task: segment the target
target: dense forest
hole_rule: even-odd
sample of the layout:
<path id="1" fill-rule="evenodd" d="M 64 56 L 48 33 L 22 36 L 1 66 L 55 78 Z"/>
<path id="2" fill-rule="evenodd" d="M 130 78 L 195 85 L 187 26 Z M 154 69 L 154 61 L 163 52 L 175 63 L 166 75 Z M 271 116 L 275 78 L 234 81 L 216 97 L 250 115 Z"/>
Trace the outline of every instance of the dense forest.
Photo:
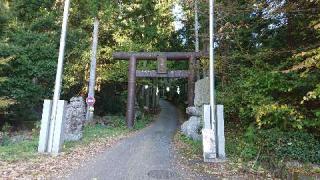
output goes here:
<path id="1" fill-rule="evenodd" d="M 241 141 L 233 143 L 238 145 L 229 147 L 230 152 L 241 155 L 245 159 L 251 159 L 258 158 L 266 161 L 268 165 L 275 166 L 279 165 L 279 161 L 294 160 L 320 163 L 319 140 L 320 136 L 319 95 L 319 66 L 320 50 L 319 46 L 320 30 L 320 2 L 311 0 L 288 1 L 284 0 L 248 1 L 232 1 L 226 0 L 217 2 L 216 11 L 216 31 L 215 42 L 217 42 L 216 52 L 217 64 L 216 62 L 217 89 L 218 102 L 225 106 L 229 130 L 233 132 L 240 130 L 238 135 L 243 137 Z M 192 29 L 194 9 L 186 6 L 187 12 L 186 26 L 183 33 L 187 39 L 186 48 L 192 51 L 193 33 Z M 200 20 L 202 37 L 208 37 L 208 2 L 202 2 L 200 8 L 201 16 Z"/>
<path id="2" fill-rule="evenodd" d="M 217 0 L 215 8 L 216 80 L 218 103 L 225 105 L 227 130 L 240 139 L 232 138 L 227 150 L 229 154 L 238 154 L 244 159 L 254 159 L 258 157 L 269 165 L 276 166 L 271 157 L 280 160 L 295 160 L 305 162 L 320 163 L 320 29 L 320 0 Z M 117 51 L 194 51 L 195 36 L 194 31 L 194 6 L 195 0 L 72 0 L 69 20 L 62 95 L 64 100 L 79 95 L 86 96 L 87 91 L 91 38 L 94 17 L 98 17 L 100 22 L 97 79 L 97 114 L 110 113 L 123 113 L 126 101 L 127 62 L 112 60 L 111 53 Z M 40 120 L 43 99 L 52 98 L 61 27 L 63 4 L 63 0 L 0 0 L 0 125 L 23 126 L 30 127 Z M 209 0 L 199 0 L 200 50 L 207 51 L 209 28 Z M 175 31 L 173 7 L 180 4 L 183 10 L 182 28 Z M 201 59 L 198 72 L 200 77 L 206 76 L 208 69 L 208 59 Z M 140 62 L 139 68 L 155 68 L 155 64 Z M 186 64 L 171 63 L 170 68 L 186 68 Z M 154 83 L 144 80 L 138 80 L 139 84 Z M 173 81 L 173 84 L 183 82 Z"/>
<path id="3" fill-rule="evenodd" d="M 172 11 L 173 1 L 138 1 L 134 3 L 130 1 L 105 1 L 77 0 L 72 1 L 68 29 L 63 85 L 63 99 L 68 99 L 73 96 L 81 95 L 85 96 L 87 85 L 90 56 L 91 37 L 94 17 L 98 17 L 101 23 L 99 39 L 97 79 L 98 107 L 97 112 L 121 113 L 124 109 L 126 84 L 127 80 L 127 62 L 113 60 L 111 56 L 113 51 L 169 51 L 179 43 L 173 40 L 176 36 L 174 32 Z M 17 125 L 21 123 L 27 124 L 39 120 L 41 114 L 42 102 L 44 98 L 51 98 L 53 91 L 61 26 L 63 6 L 63 1 L 48 0 L 30 1 L 21 0 L 7 1 L 1 0 L 1 7 L 1 84 L 1 115 L 8 123 Z M 141 66 L 153 66 L 143 63 Z"/>

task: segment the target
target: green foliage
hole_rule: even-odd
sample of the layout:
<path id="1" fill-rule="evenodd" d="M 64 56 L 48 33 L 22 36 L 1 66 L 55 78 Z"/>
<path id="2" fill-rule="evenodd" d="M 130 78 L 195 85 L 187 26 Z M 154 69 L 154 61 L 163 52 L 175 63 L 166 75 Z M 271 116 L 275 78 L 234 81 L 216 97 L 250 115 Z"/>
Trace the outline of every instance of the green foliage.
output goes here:
<path id="1" fill-rule="evenodd" d="M 10 144 L 10 140 L 9 133 L 10 132 L 12 127 L 7 123 L 5 123 L 2 128 L 0 132 L 0 146 L 4 146 Z"/>
<path id="2" fill-rule="evenodd" d="M 10 143 L 4 144 L 4 146 L 0 146 L 0 156 L 1 160 L 8 161 L 27 160 L 36 156 L 37 154 L 37 150 L 38 142 L 37 138 L 35 138 L 31 140 L 27 140 L 17 143 Z"/>
<path id="3" fill-rule="evenodd" d="M 2 34 L 5 29 L 7 21 L 8 21 L 8 17 L 7 12 L 8 14 L 7 8 L 5 2 L 0 2 L 0 38 Z"/>
<path id="4" fill-rule="evenodd" d="M 154 51 L 167 50 L 171 47 L 169 42 L 173 31 L 171 9 L 174 1 L 159 2 L 154 0 L 132 1 L 86 0 L 76 0 L 71 2 L 65 57 L 62 99 L 68 99 L 73 96 L 86 95 L 89 73 L 89 65 L 91 54 L 91 41 L 93 20 L 96 16 L 100 21 L 96 92 L 99 106 L 95 107 L 101 116 L 110 113 L 123 113 L 125 108 L 122 97 L 126 92 L 127 70 L 128 63 L 124 61 L 116 61 L 112 59 L 112 51 Z M 59 44 L 63 5 L 63 1 L 39 0 L 16 0 L 10 1 L 4 0 L 0 4 L 0 98 L 7 100 L 2 102 L 0 114 L 5 114 L 5 120 L 19 126 L 25 121 L 36 121 L 40 119 L 41 113 L 41 107 L 43 99 L 51 98 L 53 89 Z M 111 98 L 104 94 L 113 83 L 116 94 Z M 150 66 L 154 65 L 153 61 Z"/>
<path id="5" fill-rule="evenodd" d="M 66 151 L 72 150 L 72 146 L 79 145 L 85 145 L 93 142 L 100 139 L 106 138 L 110 138 L 122 135 L 129 132 L 125 127 L 125 126 L 112 127 L 107 127 L 97 124 L 98 125 L 86 126 L 84 129 L 83 134 L 83 138 L 78 142 L 66 142 L 64 146 L 66 149 Z M 115 120 L 119 119 L 120 118 L 115 118 Z M 124 119 L 122 118 L 121 120 L 123 121 Z"/>
<path id="6" fill-rule="evenodd" d="M 302 129 L 303 127 L 303 119 L 305 118 L 294 109 L 293 108 L 286 105 L 270 104 L 272 105 L 268 105 L 260 106 L 258 109 L 256 113 L 256 122 L 259 128 L 272 128 L 278 127 L 282 129 L 282 130 L 286 130 L 290 128 L 295 129 Z"/>
<path id="7" fill-rule="evenodd" d="M 215 49 L 215 56 L 216 62 L 215 66 L 217 103 L 225 106 L 227 126 L 226 141 L 227 156 L 238 159 L 266 165 L 275 170 L 280 169 L 284 162 L 294 160 L 309 163 L 319 163 L 319 138 L 320 134 L 319 127 L 320 116 L 319 109 L 319 83 L 320 73 L 319 69 L 320 15 L 319 11 L 320 5 L 319 1 L 278 1 L 274 0 L 266 1 L 251 0 L 247 1 L 218 0 L 216 4 L 215 25 L 215 41 L 217 45 Z M 194 15 L 193 3 L 185 4 L 187 20 L 186 28 L 182 30 L 181 35 L 186 36 L 184 48 L 192 50 L 194 38 L 193 34 Z M 206 12 L 200 15 L 201 29 L 200 27 L 201 40 L 207 43 L 208 33 L 208 1 L 200 1 L 200 12 Z M 208 70 L 208 61 L 202 60 L 201 65 Z M 209 44 L 204 43 L 200 45 L 205 47 Z"/>
<path id="8" fill-rule="evenodd" d="M 280 130 L 276 128 L 266 130 L 262 129 L 257 129 L 253 126 L 249 126 L 245 131 L 245 132 L 242 136 L 242 131 L 236 131 L 227 133 L 226 148 L 228 156 L 232 158 L 236 158 L 238 160 L 247 162 L 252 160 L 255 164 L 259 164 L 272 170 L 279 170 L 283 166 L 285 162 L 292 161 L 297 161 L 303 163 L 320 163 L 320 154 L 319 149 L 320 145 L 320 141 L 315 137 L 312 134 L 300 131 L 289 131 L 285 132 Z"/>
<path id="9" fill-rule="evenodd" d="M 297 1 L 296 3 L 288 2 L 281 4 L 277 1 L 223 1 L 216 2 L 220 12 L 216 15 L 217 25 L 217 37 L 219 46 L 216 50 L 217 89 L 218 102 L 225 105 L 227 119 L 232 123 L 241 123 L 245 128 L 254 123 L 261 129 L 278 128 L 284 131 L 304 130 L 319 136 L 319 108 L 319 80 L 320 74 L 318 63 L 320 53 L 319 48 L 319 13 L 310 13 L 313 8 L 318 9 L 320 5 L 318 1 Z"/>
<path id="10" fill-rule="evenodd" d="M 261 151 L 261 161 L 272 161 L 276 160 L 281 161 L 296 160 L 301 162 L 305 162 L 320 163 L 320 151 L 319 153 L 320 144 L 319 140 L 312 135 L 307 133 L 297 131 L 289 132 L 283 132 L 279 130 L 275 129 L 270 129 L 272 130 L 267 130 L 259 131 L 258 135 L 259 139 L 257 143 Z"/>
<path id="11" fill-rule="evenodd" d="M 145 127 L 153 121 L 153 117 L 152 116 L 147 114 L 148 115 L 142 115 L 142 116 L 137 118 L 137 120 L 136 120 L 134 125 L 134 129 L 141 129 Z"/>
<path id="12" fill-rule="evenodd" d="M 183 153 L 188 157 L 193 156 L 197 156 L 202 153 L 202 142 L 200 141 L 195 141 L 191 139 L 180 133 L 177 135 L 180 140 L 181 141 L 189 146 L 187 146 L 187 147 L 183 149 Z"/>
<path id="13" fill-rule="evenodd" d="M 126 126 L 126 122 L 124 117 L 117 116 L 113 116 L 115 117 L 112 117 L 108 125 L 109 126 L 115 128 L 125 128 Z"/>
<path id="14" fill-rule="evenodd" d="M 239 151 L 240 149 L 241 151 L 241 152 L 240 156 L 244 158 L 246 160 L 252 159 L 256 157 L 258 153 L 258 150 L 256 146 L 255 145 L 256 140 L 257 142 L 256 130 L 253 126 L 249 126 L 246 131 L 243 137 L 244 139 L 244 140 L 241 145 L 242 146 L 237 147 Z"/>
<path id="15" fill-rule="evenodd" d="M 8 97 L 16 102 L 11 108 L 10 116 L 14 119 L 20 119 L 20 121 L 31 120 L 35 120 L 35 113 L 27 113 L 30 112 L 35 111 L 35 107 L 45 98 L 51 95 L 50 91 L 55 71 L 56 63 L 55 65 L 56 53 L 54 47 L 56 47 L 55 42 L 50 39 L 55 36 L 47 34 L 42 34 L 23 31 L 22 29 L 10 34 L 10 45 L 6 45 L 6 43 L 0 43 L 0 48 L 2 49 L 0 56 L 5 57 L 12 57 L 11 60 L 1 66 L 3 70 L 0 74 L 8 79 L 0 84 L 0 91 L 3 96 Z M 23 117 L 24 119 L 18 118 Z"/>

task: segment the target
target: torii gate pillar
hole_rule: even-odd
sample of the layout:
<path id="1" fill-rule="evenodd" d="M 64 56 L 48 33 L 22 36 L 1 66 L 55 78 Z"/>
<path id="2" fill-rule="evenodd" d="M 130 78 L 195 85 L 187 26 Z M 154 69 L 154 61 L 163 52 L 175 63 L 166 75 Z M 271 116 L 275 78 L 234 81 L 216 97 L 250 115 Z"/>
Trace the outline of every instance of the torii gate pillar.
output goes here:
<path id="1" fill-rule="evenodd" d="M 130 59 L 129 64 L 129 68 L 128 87 L 128 91 L 127 108 L 126 117 L 127 125 L 129 128 L 133 128 L 135 112 L 135 104 L 136 86 L 136 58 L 135 56 L 131 56 Z"/>
<path id="2" fill-rule="evenodd" d="M 196 60 L 194 56 L 195 55 L 191 55 L 189 59 L 189 69 L 188 86 L 188 105 L 189 107 L 194 106 L 194 98 L 195 82 L 195 67 L 194 69 Z"/>

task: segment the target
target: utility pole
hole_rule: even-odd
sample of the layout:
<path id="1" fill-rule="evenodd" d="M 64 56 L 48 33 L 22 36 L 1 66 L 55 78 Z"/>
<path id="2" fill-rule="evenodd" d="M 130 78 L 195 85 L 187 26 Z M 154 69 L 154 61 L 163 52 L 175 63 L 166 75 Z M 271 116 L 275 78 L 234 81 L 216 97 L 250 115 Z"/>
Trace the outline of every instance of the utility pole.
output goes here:
<path id="1" fill-rule="evenodd" d="M 62 30 L 60 41 L 59 55 L 58 60 L 57 70 L 56 74 L 55 85 L 54 91 L 52 108 L 50 122 L 50 126 L 49 143 L 48 147 L 49 151 L 51 151 L 52 145 L 52 141 L 54 134 L 53 132 L 55 128 L 55 122 L 58 106 L 58 102 L 60 98 L 62 79 L 63 70 L 64 58 L 65 46 L 66 42 L 67 24 L 69 13 L 70 0 L 65 0 L 63 17 Z"/>
<path id="2" fill-rule="evenodd" d="M 194 26 L 195 34 L 195 52 L 199 52 L 199 27 L 198 10 L 198 0 L 194 0 L 195 2 L 194 6 L 195 12 L 195 22 Z M 199 60 L 196 60 L 196 65 L 195 63 L 196 67 L 197 71 L 196 70 L 197 74 L 196 72 L 197 80 L 201 79 L 200 78 L 200 64 Z"/>
<path id="3" fill-rule="evenodd" d="M 194 4 L 195 8 L 194 6 L 195 10 L 195 25 L 194 23 L 195 29 L 195 51 L 198 52 L 199 52 L 199 26 L 198 11 L 198 0 L 195 0 L 195 6 Z"/>
<path id="4" fill-rule="evenodd" d="M 210 64 L 209 68 L 210 72 L 210 101 L 211 119 L 212 129 L 215 129 L 216 120 L 215 119 L 215 87 L 214 70 L 214 66 L 215 62 L 214 55 L 214 36 L 215 38 L 214 31 L 214 9 L 215 1 L 213 0 L 209 0 L 210 12 L 210 51 Z"/>
<path id="5" fill-rule="evenodd" d="M 88 102 L 88 99 L 92 99 L 94 102 L 96 80 L 96 59 L 98 43 L 98 37 L 99 25 L 99 21 L 97 17 L 96 17 L 94 21 L 93 39 L 92 48 L 91 60 L 90 69 L 90 74 L 88 90 L 88 96 L 87 100 Z M 88 121 L 92 120 L 94 112 L 94 103 L 88 103 L 87 101 L 87 109 L 86 117 L 87 121 Z"/>

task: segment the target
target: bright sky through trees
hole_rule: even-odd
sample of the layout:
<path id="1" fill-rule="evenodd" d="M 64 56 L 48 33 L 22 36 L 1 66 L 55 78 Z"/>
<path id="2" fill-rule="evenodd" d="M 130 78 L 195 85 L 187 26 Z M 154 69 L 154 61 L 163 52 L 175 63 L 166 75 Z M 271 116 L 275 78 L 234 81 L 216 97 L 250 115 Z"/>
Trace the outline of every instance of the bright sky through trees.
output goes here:
<path id="1" fill-rule="evenodd" d="M 174 26 L 175 26 L 175 30 L 177 31 L 183 28 L 184 26 L 183 22 L 182 21 L 185 17 L 183 10 L 181 5 L 177 3 L 173 8 L 173 10 L 172 10 L 175 17 Z"/>

